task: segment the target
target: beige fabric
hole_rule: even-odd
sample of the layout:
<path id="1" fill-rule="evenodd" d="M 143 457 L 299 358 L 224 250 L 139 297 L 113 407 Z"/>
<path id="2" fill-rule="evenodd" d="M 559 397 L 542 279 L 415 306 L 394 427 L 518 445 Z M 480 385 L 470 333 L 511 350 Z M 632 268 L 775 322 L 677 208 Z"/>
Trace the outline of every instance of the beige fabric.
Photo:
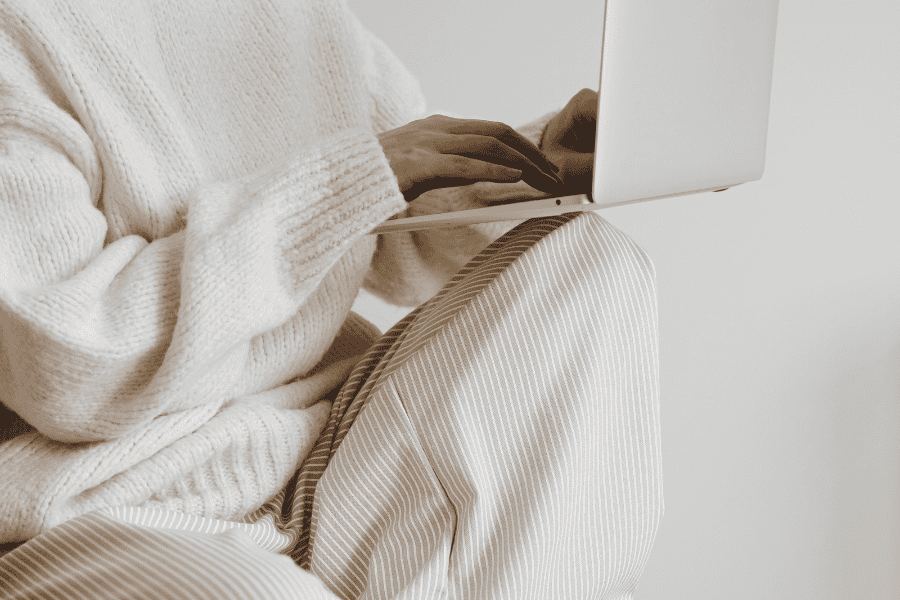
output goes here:
<path id="1" fill-rule="evenodd" d="M 528 221 L 500 238 L 451 280 L 441 293 L 398 326 L 397 337 L 361 388 L 362 407 L 337 447 L 315 489 L 310 525 L 310 568 L 340 598 L 630 599 L 647 560 L 663 509 L 659 428 L 656 290 L 652 266 L 643 251 L 593 212 Z"/>
<path id="2" fill-rule="evenodd" d="M 244 524 L 205 520 L 165 511 L 107 509 L 77 518 L 27 543 L 0 560 L 0 583 L 6 583 L 7 597 L 75 597 L 118 598 L 320 598 L 500 599 L 591 598 L 619 600 L 631 598 L 647 559 L 662 512 L 660 463 L 655 286 L 650 260 L 629 240 L 594 213 L 532 220 L 509 232 L 470 262 L 436 297 L 403 320 L 373 346 L 337 395 L 328 426 L 291 486 Z M 331 590 L 284 558 L 262 549 L 293 555 Z"/>

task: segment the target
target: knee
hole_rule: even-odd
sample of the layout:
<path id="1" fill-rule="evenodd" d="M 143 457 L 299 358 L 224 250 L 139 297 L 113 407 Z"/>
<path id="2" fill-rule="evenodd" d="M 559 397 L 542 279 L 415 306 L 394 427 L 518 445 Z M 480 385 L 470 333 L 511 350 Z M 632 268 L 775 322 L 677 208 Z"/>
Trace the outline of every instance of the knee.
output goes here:
<path id="1" fill-rule="evenodd" d="M 504 337 L 512 330 L 527 344 L 540 339 L 564 341 L 569 354 L 603 345 L 619 347 L 618 355 L 654 356 L 656 352 L 657 323 L 655 273 L 649 258 L 632 240 L 592 211 L 529 220 L 513 228 L 475 257 L 434 297 L 422 307 L 411 327 L 405 344 L 421 336 L 430 337 L 438 330 L 449 327 L 444 336 L 466 335 L 472 344 L 474 338 Z"/>
<path id="2" fill-rule="evenodd" d="M 513 257 L 509 266 L 522 282 L 522 292 L 542 295 L 557 303 L 557 308 L 575 295 L 588 295 L 594 307 L 621 308 L 630 305 L 630 312 L 637 310 L 655 319 L 656 285 L 655 269 L 647 254 L 631 239 L 593 211 L 530 220 L 515 228 L 495 243 L 497 259 L 506 255 Z"/>

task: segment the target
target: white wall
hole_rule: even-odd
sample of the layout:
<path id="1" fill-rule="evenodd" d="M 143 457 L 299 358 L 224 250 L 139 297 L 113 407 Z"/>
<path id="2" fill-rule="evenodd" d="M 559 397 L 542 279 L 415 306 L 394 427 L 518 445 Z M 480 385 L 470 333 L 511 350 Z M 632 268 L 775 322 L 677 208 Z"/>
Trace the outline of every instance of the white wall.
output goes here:
<path id="1" fill-rule="evenodd" d="M 755 599 L 898 600 L 900 593 L 900 181 L 900 2 L 889 0 L 849 3 L 836 0 L 781 0 L 766 168 L 764 179 L 718 194 L 704 194 L 610 209 L 601 214 L 644 246 L 656 265 L 659 288 L 663 441 L 666 513 L 637 595 L 637 600 Z M 446 1 L 398 0 L 377 3 L 349 0 L 364 23 L 384 39 L 419 78 L 432 106 L 471 116 L 518 124 L 564 104 L 580 87 L 595 87 L 599 58 L 594 29 L 602 9 L 598 1 L 568 0 L 524 3 L 519 0 Z"/>

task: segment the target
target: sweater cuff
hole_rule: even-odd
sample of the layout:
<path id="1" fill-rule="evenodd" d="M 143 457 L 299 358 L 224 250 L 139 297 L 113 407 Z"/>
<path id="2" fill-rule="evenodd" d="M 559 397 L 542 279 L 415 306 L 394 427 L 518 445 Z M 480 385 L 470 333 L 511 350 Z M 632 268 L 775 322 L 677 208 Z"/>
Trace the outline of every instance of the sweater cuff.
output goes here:
<path id="1" fill-rule="evenodd" d="M 333 263 L 360 237 L 392 216 L 407 209 L 407 204 L 381 145 L 373 133 L 359 129 L 345 131 L 331 137 L 314 152 L 306 152 L 291 158 L 255 180 L 261 185 L 251 195 L 277 196 L 281 248 L 296 285 L 314 278 Z"/>

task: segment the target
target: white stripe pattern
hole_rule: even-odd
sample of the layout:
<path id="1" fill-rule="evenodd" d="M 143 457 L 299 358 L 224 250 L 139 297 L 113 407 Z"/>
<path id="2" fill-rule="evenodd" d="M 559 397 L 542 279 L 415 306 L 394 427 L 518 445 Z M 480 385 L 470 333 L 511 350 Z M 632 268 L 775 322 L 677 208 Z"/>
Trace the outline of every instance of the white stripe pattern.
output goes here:
<path id="1" fill-rule="evenodd" d="M 300 568 L 286 556 L 273 553 L 260 547 L 242 529 L 230 527 L 216 533 L 151 527 L 124 522 L 101 511 L 94 511 L 53 528 L 0 558 L 0 599 L 99 599 L 200 599 L 221 600 L 257 598 L 270 600 L 289 599 L 335 599 L 313 574 Z"/>
<path id="2" fill-rule="evenodd" d="M 385 354 L 381 373 L 365 394 L 364 406 L 315 490 L 311 569 L 341 598 L 629 598 L 645 563 L 662 511 L 658 409 L 655 285 L 650 261 L 629 239 L 592 213 L 531 221 L 510 231 L 455 276 L 447 287 L 403 324 L 395 352 Z"/>
<path id="3" fill-rule="evenodd" d="M 373 346 L 338 393 L 325 431 L 287 488 L 240 524 L 147 509 L 100 510 L 63 524 L 0 557 L 0 598 L 289 598 L 467 598 L 582 598 L 630 599 L 645 564 L 663 510 L 659 432 L 656 293 L 652 265 L 639 247 L 593 212 L 530 220 L 511 230 L 470 261 L 436 296 L 407 316 Z M 316 577 L 275 552 L 287 553 Z"/>

